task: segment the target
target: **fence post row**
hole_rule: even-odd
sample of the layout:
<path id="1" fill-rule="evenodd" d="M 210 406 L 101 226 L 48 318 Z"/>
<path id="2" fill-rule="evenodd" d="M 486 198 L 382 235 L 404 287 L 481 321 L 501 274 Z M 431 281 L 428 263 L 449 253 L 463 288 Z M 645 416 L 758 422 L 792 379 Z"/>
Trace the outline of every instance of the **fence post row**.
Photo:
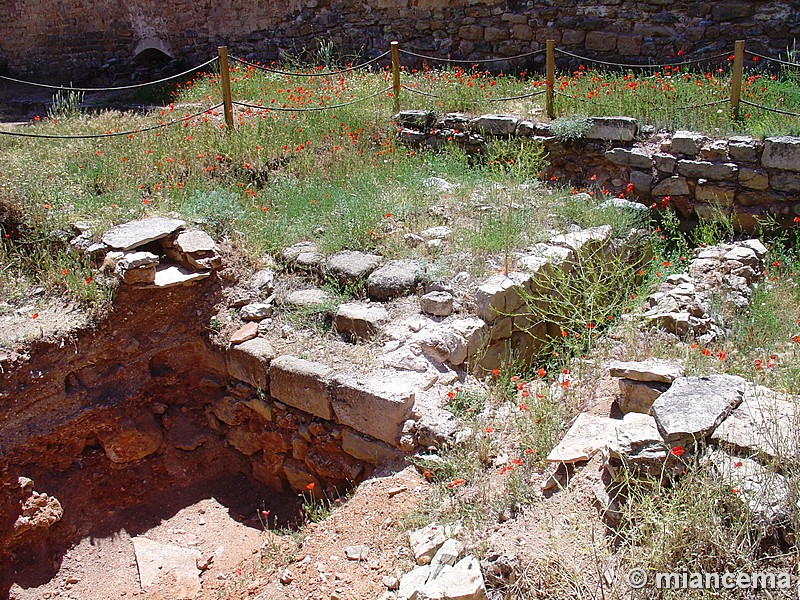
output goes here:
<path id="1" fill-rule="evenodd" d="M 742 86 L 745 49 L 745 40 L 736 40 L 733 57 L 733 67 L 730 96 L 730 103 L 733 118 L 738 120 Z M 218 50 L 225 121 L 227 130 L 231 131 L 234 127 L 230 81 L 230 73 L 226 46 L 219 46 Z M 547 118 L 555 119 L 555 40 L 546 40 L 546 110 Z M 400 94 L 402 89 L 400 75 L 399 42 L 394 40 L 390 44 L 394 113 L 400 112 Z"/>
<path id="2" fill-rule="evenodd" d="M 227 49 L 226 45 L 218 47 L 219 62 L 223 100 L 224 114 L 226 126 L 228 131 L 232 131 L 234 127 L 234 123 L 232 105 L 232 98 L 230 82 L 230 73 L 228 61 Z"/>

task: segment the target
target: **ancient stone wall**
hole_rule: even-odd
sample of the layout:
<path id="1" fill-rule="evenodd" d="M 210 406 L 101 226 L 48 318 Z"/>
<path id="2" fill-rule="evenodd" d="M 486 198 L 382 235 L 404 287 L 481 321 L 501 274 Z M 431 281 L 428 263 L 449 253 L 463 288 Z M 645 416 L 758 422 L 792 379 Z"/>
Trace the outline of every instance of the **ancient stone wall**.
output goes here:
<path id="1" fill-rule="evenodd" d="M 265 60 L 277 59 L 281 53 L 317 48 L 319 40 L 332 40 L 340 51 L 372 56 L 388 49 L 390 40 L 399 40 L 404 48 L 442 56 L 472 59 L 509 56 L 540 48 L 547 39 L 554 39 L 560 48 L 604 58 L 646 62 L 674 59 L 680 49 L 688 57 L 731 50 L 735 39 L 746 39 L 750 50 L 775 54 L 786 51 L 800 33 L 799 2 L 736 1 L 711 3 L 658 0 L 605 0 L 595 3 L 562 0 L 371 0 L 360 4 L 336 0 L 290 0 L 286 2 L 243 2 L 231 0 L 168 1 L 136 0 L 125 2 L 74 0 L 7 0 L 0 15 L 0 69 L 6 72 L 59 79 L 64 82 L 132 72 L 134 54 L 148 47 L 158 48 L 188 63 L 211 58 L 219 44 L 227 44 L 235 54 Z"/>

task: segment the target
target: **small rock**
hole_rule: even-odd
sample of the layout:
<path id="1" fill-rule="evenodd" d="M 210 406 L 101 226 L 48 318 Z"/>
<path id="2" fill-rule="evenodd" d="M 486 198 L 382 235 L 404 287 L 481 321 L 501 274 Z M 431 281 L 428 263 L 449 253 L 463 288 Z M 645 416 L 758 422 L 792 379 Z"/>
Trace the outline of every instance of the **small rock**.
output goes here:
<path id="1" fill-rule="evenodd" d="M 300 308 L 318 308 L 332 301 L 332 296 L 322 289 L 312 288 L 311 289 L 301 290 L 293 292 L 286 298 L 285 303 L 287 305 Z"/>
<path id="2" fill-rule="evenodd" d="M 441 291 L 433 291 L 423 295 L 420 299 L 420 307 L 423 312 L 430 315 L 443 317 L 451 314 L 453 310 L 453 306 L 454 300 L 453 296 L 449 293 Z"/>
<path id="3" fill-rule="evenodd" d="M 399 486 L 391 488 L 387 491 L 387 493 L 388 497 L 391 498 L 404 492 L 408 489 L 406 486 Z"/>
<path id="4" fill-rule="evenodd" d="M 382 582 L 385 587 L 390 590 L 397 590 L 399 587 L 399 581 L 397 577 L 391 576 L 383 576 Z"/>
<path id="5" fill-rule="evenodd" d="M 258 335 L 258 324 L 254 322 L 250 322 L 241 327 L 232 334 L 230 338 L 230 343 L 234 345 L 239 344 L 254 338 Z"/>
<path id="6" fill-rule="evenodd" d="M 293 580 L 293 576 L 290 570 L 287 568 L 282 571 L 280 575 L 279 580 L 281 584 L 286 585 L 290 584 Z"/>
<path id="7" fill-rule="evenodd" d="M 345 555 L 348 560 L 357 561 L 363 561 L 367 559 L 370 549 L 367 545 L 357 545 L 345 548 Z"/>
<path id="8" fill-rule="evenodd" d="M 73 585 L 79 583 L 80 579 L 78 577 L 74 576 L 68 576 L 65 580 L 65 584 L 69 585 Z"/>
<path id="9" fill-rule="evenodd" d="M 245 305 L 241 310 L 240 313 L 241 318 L 246 321 L 259 321 L 272 316 L 273 312 L 272 304 L 258 302 Z"/>

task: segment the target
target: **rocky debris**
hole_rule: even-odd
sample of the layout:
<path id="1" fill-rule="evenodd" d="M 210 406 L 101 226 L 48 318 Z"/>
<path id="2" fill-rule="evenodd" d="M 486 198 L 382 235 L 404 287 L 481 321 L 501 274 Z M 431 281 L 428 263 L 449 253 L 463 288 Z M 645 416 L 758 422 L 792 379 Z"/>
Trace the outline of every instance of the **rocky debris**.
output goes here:
<path id="1" fill-rule="evenodd" d="M 421 264 L 415 260 L 406 259 L 390 261 L 371 273 L 367 280 L 367 294 L 372 300 L 387 301 L 413 292 L 421 280 L 423 269 Z"/>
<path id="2" fill-rule="evenodd" d="M 113 227 L 103 234 L 102 242 L 114 250 L 127 251 L 144 245 L 150 242 L 165 238 L 185 227 L 186 223 L 181 220 L 157 217 L 130 222 Z"/>
<path id="3" fill-rule="evenodd" d="M 180 232 L 173 243 L 173 249 L 179 253 L 179 262 L 184 262 L 195 269 L 202 270 L 208 269 L 215 270 L 221 268 L 222 264 L 222 259 L 218 252 L 218 247 L 212 238 L 205 232 L 198 230 Z"/>
<path id="4" fill-rule="evenodd" d="M 318 249 L 314 242 L 304 241 L 285 248 L 280 255 L 280 260 L 290 269 L 294 269 L 307 272 L 319 272 L 325 257 Z"/>
<path id="5" fill-rule="evenodd" d="M 581 413 L 556 447 L 551 450 L 546 459 L 547 463 L 568 464 L 587 461 L 598 452 L 607 447 L 609 443 L 616 435 L 616 428 L 619 420 L 592 415 L 588 413 Z"/>
<path id="6" fill-rule="evenodd" d="M 30 531 L 37 529 L 48 528 L 60 521 L 63 515 L 63 509 L 58 499 L 45 493 L 41 493 L 34 490 L 34 482 L 26 477 L 19 477 L 18 481 L 19 487 L 24 495 L 20 502 L 20 513 L 14 522 L 12 529 L 13 538 L 20 537 Z"/>
<path id="7" fill-rule="evenodd" d="M 422 528 L 409 532 L 409 541 L 413 557 L 418 565 L 429 565 L 438 551 L 447 540 L 456 536 L 459 530 L 451 526 L 438 524 L 434 522 Z"/>
<path id="8" fill-rule="evenodd" d="M 385 308 L 380 305 L 358 302 L 348 302 L 340 305 L 335 315 L 334 326 L 337 332 L 344 334 L 355 340 L 368 340 L 375 337 L 380 331 L 383 325 L 389 321 L 389 315 Z"/>
<path id="9" fill-rule="evenodd" d="M 437 577 L 446 566 L 455 566 L 464 549 L 464 544 L 455 539 L 451 538 L 445 541 L 437 551 L 430 563 L 430 572 L 429 579 L 433 579 Z"/>
<path id="10" fill-rule="evenodd" d="M 723 335 L 723 328 L 709 315 L 712 299 L 716 302 L 722 301 L 722 306 L 740 310 L 748 306 L 752 285 L 761 276 L 766 248 L 757 239 L 696 249 L 685 274 L 670 275 L 646 301 L 645 323 L 682 336 L 692 333 L 706 344 Z"/>
<path id="11" fill-rule="evenodd" d="M 679 361 L 665 360 L 651 358 L 644 361 L 631 361 L 627 362 L 615 361 L 611 361 L 608 366 L 611 377 L 623 378 L 640 382 L 657 382 L 670 384 L 677 378 L 683 376 L 684 370 L 683 364 Z"/>
<path id="12" fill-rule="evenodd" d="M 494 588 L 505 590 L 516 581 L 519 568 L 519 562 L 516 556 L 495 553 L 493 554 L 488 554 L 486 558 L 481 561 L 481 566 L 487 588 Z"/>
<path id="13" fill-rule="evenodd" d="M 181 450 L 188 451 L 192 451 L 196 449 L 206 442 L 209 438 L 207 430 L 200 427 L 188 418 L 179 418 L 173 422 L 165 437 L 165 442 L 170 445 Z"/>
<path id="14" fill-rule="evenodd" d="M 530 273 L 510 272 L 507 276 L 502 274 L 492 275 L 479 286 L 474 297 L 475 312 L 485 323 L 490 324 L 505 316 L 511 315 L 524 304 L 526 295 L 529 291 L 531 277 Z"/>
<path id="15" fill-rule="evenodd" d="M 668 390 L 657 398 L 653 404 L 651 412 L 664 439 L 671 444 L 691 445 L 704 439 L 742 402 L 746 383 L 742 377 L 726 375 L 710 375 L 701 377 L 684 377 L 676 379 Z"/>
<path id="16" fill-rule="evenodd" d="M 245 321 L 261 321 L 272 316 L 273 312 L 273 306 L 269 303 L 259 302 L 255 302 L 243 306 L 240 311 L 240 317 Z"/>
<path id="17" fill-rule="evenodd" d="M 115 463 L 126 463 L 138 460 L 156 452 L 162 443 L 162 431 L 150 413 L 144 413 L 133 419 L 124 419 L 112 425 L 102 426 L 98 432 L 98 438 L 108 458 Z"/>
<path id="18" fill-rule="evenodd" d="M 711 440 L 734 451 L 757 455 L 769 459 L 792 460 L 800 455 L 796 433 L 797 423 L 796 399 L 786 395 L 778 394 L 762 386 L 747 384 L 742 403 L 719 425 L 711 436 Z"/>
<path id="19" fill-rule="evenodd" d="M 132 538 L 136 557 L 141 587 L 143 591 L 148 592 L 156 588 L 169 598 L 193 600 L 201 590 L 201 585 L 199 577 L 200 571 L 197 566 L 198 562 L 202 561 L 202 554 L 196 549 L 183 548 L 175 545 L 162 544 L 141 536 Z"/>
<path id="20" fill-rule="evenodd" d="M 159 263 L 158 256 L 149 252 L 139 251 L 141 252 L 122 253 L 114 252 L 107 254 L 107 259 L 114 262 L 114 273 L 126 284 L 147 284 L 155 282 L 156 271 L 156 267 Z"/>
<path id="21" fill-rule="evenodd" d="M 436 193 L 441 194 L 450 193 L 456 189 L 455 185 L 440 177 L 432 176 L 421 181 L 423 186 Z M 465 119 L 464 124 L 469 119 L 464 115 Z"/>
<path id="22" fill-rule="evenodd" d="M 316 288 L 309 288 L 311 289 L 298 290 L 290 293 L 284 300 L 284 305 L 295 308 L 306 309 L 318 309 L 330 303 L 334 299 L 329 293 L 324 290 Z"/>
<path id="23" fill-rule="evenodd" d="M 433 324 L 421 330 L 413 337 L 410 347 L 418 347 L 428 359 L 436 363 L 443 363 L 448 362 L 454 366 L 463 364 L 468 359 L 468 347 L 467 340 L 446 325 Z"/>
<path id="24" fill-rule="evenodd" d="M 346 250 L 338 252 L 332 255 L 324 262 L 323 273 L 332 278 L 341 285 L 352 285 L 364 279 L 371 273 L 380 266 L 383 261 L 383 257 L 378 255 Z"/>
<path id="25" fill-rule="evenodd" d="M 441 240 L 448 240 L 452 235 L 452 228 L 448 226 L 437 226 L 422 231 L 418 234 L 422 239 L 427 241 L 436 239 Z"/>
<path id="26" fill-rule="evenodd" d="M 365 545 L 356 545 L 354 546 L 350 546 L 345 549 L 345 555 L 348 560 L 355 561 L 363 561 L 367 560 L 370 550 L 369 546 Z"/>
<path id="27" fill-rule="evenodd" d="M 449 315 L 453 312 L 454 298 L 452 294 L 442 291 L 433 291 L 423 295 L 420 299 L 420 308 L 423 313 L 435 316 L 444 317 Z"/>
<path id="28" fill-rule="evenodd" d="M 733 456 L 721 450 L 716 450 L 709 453 L 706 458 L 713 475 L 725 486 L 730 488 L 731 494 L 749 508 L 752 514 L 765 524 L 775 524 L 785 520 L 788 515 L 790 492 L 786 479 L 781 475 L 768 469 L 752 459 Z"/>
<path id="29" fill-rule="evenodd" d="M 397 596 L 398 600 L 426 599 L 431 600 L 486 600 L 486 590 L 478 559 L 470 555 L 453 565 L 445 565 L 438 573 L 434 575 L 431 567 L 427 566 L 418 567 L 406 575 L 401 579 Z"/>

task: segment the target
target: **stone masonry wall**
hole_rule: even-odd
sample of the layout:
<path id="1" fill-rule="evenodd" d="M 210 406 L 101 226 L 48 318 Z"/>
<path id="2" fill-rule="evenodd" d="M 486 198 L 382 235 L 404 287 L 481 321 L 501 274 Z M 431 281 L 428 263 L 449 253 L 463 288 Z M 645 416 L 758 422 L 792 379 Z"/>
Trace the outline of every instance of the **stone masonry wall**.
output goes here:
<path id="1" fill-rule="evenodd" d="M 750 50 L 775 54 L 785 51 L 800 34 L 800 2 L 737 1 L 712 3 L 659 0 L 605 0 L 595 3 L 560 0 L 372 0 L 360 4 L 336 0 L 290 0 L 286 2 L 243 2 L 231 0 L 166 1 L 6 0 L 0 13 L 0 69 L 14 74 L 56 78 L 63 82 L 129 72 L 135 53 L 149 46 L 159 48 L 192 63 L 210 58 L 219 44 L 227 44 L 234 54 L 265 60 L 277 59 L 281 52 L 315 47 L 319 39 L 332 40 L 339 50 L 373 56 L 388 49 L 390 40 L 399 39 L 403 48 L 444 56 L 469 59 L 505 57 L 540 48 L 547 39 L 554 39 L 560 48 L 602 58 L 649 62 L 671 59 L 682 49 L 687 57 L 730 50 L 735 39 L 746 39 Z"/>
<path id="2" fill-rule="evenodd" d="M 727 139 L 712 139 L 697 132 L 679 131 L 671 134 L 640 130 L 637 121 L 628 117 L 596 117 L 582 139 L 566 144 L 551 134 L 549 124 L 531 122 L 512 115 L 486 115 L 474 117 L 456 113 L 438 116 L 426 111 L 404 111 L 395 117 L 400 139 L 409 144 L 438 147 L 450 140 L 465 147 L 468 152 L 481 153 L 486 142 L 493 137 L 516 136 L 528 138 L 543 143 L 549 155 L 549 164 L 543 174 L 544 178 L 586 189 L 606 190 L 612 198 L 620 195 L 664 208 L 670 204 L 685 218 L 713 219 L 721 216 L 730 217 L 738 231 L 750 234 L 757 230 L 759 220 L 769 216 L 784 224 L 793 224 L 800 215 L 800 137 L 780 136 L 758 140 L 748 136 L 734 136 Z"/>

